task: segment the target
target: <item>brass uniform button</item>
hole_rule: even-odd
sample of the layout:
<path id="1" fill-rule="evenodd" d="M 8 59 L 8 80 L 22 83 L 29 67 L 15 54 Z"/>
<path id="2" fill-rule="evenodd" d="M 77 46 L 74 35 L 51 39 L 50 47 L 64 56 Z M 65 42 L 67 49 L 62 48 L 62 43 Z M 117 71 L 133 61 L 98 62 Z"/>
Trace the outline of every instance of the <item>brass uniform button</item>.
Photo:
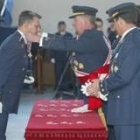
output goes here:
<path id="1" fill-rule="evenodd" d="M 100 87 L 103 88 L 103 84 L 101 84 Z"/>
<path id="2" fill-rule="evenodd" d="M 102 88 L 101 91 L 104 92 L 106 91 Z"/>
<path id="3" fill-rule="evenodd" d="M 84 69 L 84 64 L 83 63 L 79 63 L 79 69 Z"/>

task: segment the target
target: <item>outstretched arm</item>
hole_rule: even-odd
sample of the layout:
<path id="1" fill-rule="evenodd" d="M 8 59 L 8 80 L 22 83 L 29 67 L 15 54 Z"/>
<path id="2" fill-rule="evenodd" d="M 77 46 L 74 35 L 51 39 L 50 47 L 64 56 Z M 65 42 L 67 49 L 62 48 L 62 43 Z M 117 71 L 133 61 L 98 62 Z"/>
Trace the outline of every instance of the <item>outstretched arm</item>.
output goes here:
<path id="1" fill-rule="evenodd" d="M 82 53 L 90 53 L 103 51 L 108 53 L 108 49 L 106 44 L 101 33 L 97 33 L 96 31 L 87 30 L 80 36 L 78 40 L 74 38 L 68 38 L 56 35 L 50 34 L 44 34 L 44 37 L 43 34 L 41 38 L 41 36 L 27 36 L 28 40 L 31 41 L 40 42 L 40 46 L 43 46 L 43 48 L 50 49 L 48 48 L 55 50 L 70 51 L 74 51 Z"/>

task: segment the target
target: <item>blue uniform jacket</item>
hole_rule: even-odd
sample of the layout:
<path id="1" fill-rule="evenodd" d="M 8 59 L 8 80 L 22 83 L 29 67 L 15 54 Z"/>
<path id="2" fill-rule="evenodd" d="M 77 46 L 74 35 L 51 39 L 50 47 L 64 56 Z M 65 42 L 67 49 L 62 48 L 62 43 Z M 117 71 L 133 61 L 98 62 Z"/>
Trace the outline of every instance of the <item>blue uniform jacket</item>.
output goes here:
<path id="1" fill-rule="evenodd" d="M 58 63 L 62 63 L 60 62 L 65 63 L 67 62 L 68 55 L 68 52 L 64 51 L 66 52 L 62 51 L 60 51 L 56 50 L 58 51 L 54 50 L 56 51 L 51 51 L 51 57 L 54 58 L 55 58 L 55 62 Z M 71 34 L 68 32 L 65 33 L 65 35 L 61 35 L 58 31 L 56 34 L 56 35 L 61 36 L 65 37 L 64 38 L 66 37 L 67 38 L 72 38 L 72 34 Z"/>
<path id="2" fill-rule="evenodd" d="M 103 89 L 101 90 L 104 90 L 109 93 L 107 107 L 107 123 L 111 125 L 129 125 L 140 124 L 140 109 L 139 111 L 140 105 L 140 31 L 136 28 L 129 32 L 125 37 L 123 41 L 124 42 L 119 43 L 116 49 L 118 48 L 118 49 L 115 53 L 112 59 L 111 67 L 110 71 L 111 70 L 109 78 L 102 82 Z"/>
<path id="3" fill-rule="evenodd" d="M 27 68 L 28 58 L 26 48 L 26 46 L 19 32 L 16 31 L 15 33 L 11 35 L 4 41 L 0 47 L 0 94 L 2 94 L 3 109 L 9 112 L 10 113 L 17 113 L 20 95 L 20 92 L 22 87 L 25 74 Z"/>
<path id="4" fill-rule="evenodd" d="M 73 65 L 73 69 L 76 70 L 84 72 L 89 73 L 95 70 L 104 64 L 105 61 L 108 55 L 108 48 L 103 36 L 103 33 L 94 29 L 87 29 L 79 38 L 78 40 L 74 38 L 64 38 L 60 36 L 54 35 L 49 34 L 48 38 L 44 38 L 43 41 L 43 47 L 45 48 L 49 48 L 54 50 L 58 50 L 65 51 L 73 52 L 73 59 L 72 63 Z"/>

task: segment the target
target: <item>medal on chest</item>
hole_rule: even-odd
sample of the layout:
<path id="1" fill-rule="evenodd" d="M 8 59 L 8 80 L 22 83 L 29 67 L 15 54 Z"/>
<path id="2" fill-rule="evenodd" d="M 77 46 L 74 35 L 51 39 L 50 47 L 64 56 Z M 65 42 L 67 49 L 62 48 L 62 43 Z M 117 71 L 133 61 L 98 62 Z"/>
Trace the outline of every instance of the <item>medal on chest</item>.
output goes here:
<path id="1" fill-rule="evenodd" d="M 27 49 L 28 57 L 31 58 L 32 57 L 31 48 L 32 44 L 33 43 L 29 42 L 27 44 Z"/>
<path id="2" fill-rule="evenodd" d="M 118 57 L 118 53 L 116 53 L 116 54 L 113 61 L 111 65 L 111 70 L 112 74 L 114 71 L 116 73 L 119 69 L 117 61 Z"/>

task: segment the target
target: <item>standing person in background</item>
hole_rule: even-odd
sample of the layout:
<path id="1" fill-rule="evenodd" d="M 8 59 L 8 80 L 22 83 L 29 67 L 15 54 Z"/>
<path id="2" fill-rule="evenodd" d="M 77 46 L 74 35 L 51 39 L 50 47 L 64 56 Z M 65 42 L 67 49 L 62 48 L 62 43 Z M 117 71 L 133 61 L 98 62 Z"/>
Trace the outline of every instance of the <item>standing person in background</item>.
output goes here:
<path id="1" fill-rule="evenodd" d="M 23 11 L 19 16 L 18 25 L 18 29 L 15 33 L 11 35 L 4 41 L 0 47 L 0 101 L 2 104 L 2 111 L 0 114 L 0 140 L 6 140 L 6 136 L 5 135 L 7 126 L 8 118 L 10 113 L 16 113 L 17 115 L 20 96 L 20 94 L 25 76 L 28 65 L 28 57 L 27 44 L 28 40 L 26 39 L 25 34 L 29 34 L 30 33 L 36 35 L 37 35 L 40 29 L 40 24 L 39 20 L 41 16 L 37 14 L 30 11 Z"/>
<path id="2" fill-rule="evenodd" d="M 100 31 L 103 31 L 103 20 L 102 19 L 97 17 L 96 20 L 96 29 Z"/>
<path id="3" fill-rule="evenodd" d="M 69 54 L 70 53 L 65 51 L 53 50 L 55 51 L 51 51 L 51 62 L 54 63 L 55 73 L 55 89 L 57 88 L 59 81 L 66 65 L 67 61 L 70 61 L 68 60 Z M 68 91 L 70 86 L 70 66 L 69 66 L 63 78 L 63 80 L 59 88 L 60 91 Z M 68 38 L 72 38 L 72 34 L 66 31 L 66 23 L 64 21 L 60 21 L 59 23 L 58 21 L 58 33 L 57 31 L 56 35 Z"/>

